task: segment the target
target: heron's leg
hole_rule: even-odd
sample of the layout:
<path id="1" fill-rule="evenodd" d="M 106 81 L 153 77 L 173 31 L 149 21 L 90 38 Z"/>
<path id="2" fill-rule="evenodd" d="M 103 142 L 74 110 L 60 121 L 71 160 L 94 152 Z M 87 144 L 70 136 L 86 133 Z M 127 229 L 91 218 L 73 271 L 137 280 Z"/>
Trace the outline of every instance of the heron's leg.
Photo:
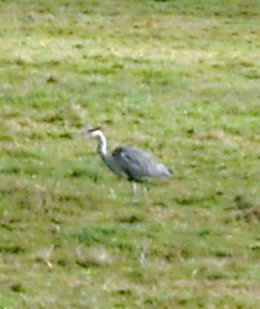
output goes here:
<path id="1" fill-rule="evenodd" d="M 143 191 L 145 203 L 148 203 L 149 202 L 148 195 L 148 190 L 146 186 L 144 186 L 143 189 Z"/>
<path id="2" fill-rule="evenodd" d="M 131 184 L 132 188 L 132 192 L 131 203 L 135 203 L 137 199 L 136 197 L 137 195 L 137 185 L 133 180 Z"/>
<path id="3" fill-rule="evenodd" d="M 132 189 L 133 197 L 136 197 L 137 189 L 137 184 L 134 182 L 132 182 Z"/>

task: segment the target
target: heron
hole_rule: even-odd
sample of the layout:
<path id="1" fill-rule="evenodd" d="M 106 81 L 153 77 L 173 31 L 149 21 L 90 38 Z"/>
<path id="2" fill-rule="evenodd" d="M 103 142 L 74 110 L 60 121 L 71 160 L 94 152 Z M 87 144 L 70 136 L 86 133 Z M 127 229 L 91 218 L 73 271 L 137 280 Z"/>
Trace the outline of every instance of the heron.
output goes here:
<path id="1" fill-rule="evenodd" d="M 107 140 L 100 127 L 84 129 L 83 135 L 95 139 L 97 142 L 97 151 L 105 165 L 109 167 L 111 171 L 115 173 L 118 176 L 126 179 L 132 183 L 132 189 L 134 197 L 136 193 L 136 183 L 143 182 L 151 178 L 160 177 L 168 177 L 172 175 L 172 171 L 154 157 L 148 153 L 133 147 L 127 146 L 120 146 L 114 149 L 112 153 L 107 152 Z"/>

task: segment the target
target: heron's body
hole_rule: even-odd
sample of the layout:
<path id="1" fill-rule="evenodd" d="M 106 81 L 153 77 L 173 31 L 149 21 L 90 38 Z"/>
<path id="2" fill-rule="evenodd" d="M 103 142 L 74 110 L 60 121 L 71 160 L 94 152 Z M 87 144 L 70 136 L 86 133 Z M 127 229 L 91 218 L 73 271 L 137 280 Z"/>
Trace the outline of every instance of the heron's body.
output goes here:
<path id="1" fill-rule="evenodd" d="M 167 177 L 171 175 L 171 171 L 165 166 L 152 156 L 145 152 L 135 148 L 127 146 L 121 146 L 115 149 L 111 154 L 107 153 L 107 144 L 106 139 L 103 133 L 98 129 L 87 130 L 88 135 L 98 140 L 97 150 L 105 164 L 118 176 L 126 178 L 131 181 L 141 182 L 153 177 Z"/>
<path id="2" fill-rule="evenodd" d="M 126 146 L 122 146 L 115 149 L 112 154 L 113 159 L 116 163 L 116 166 L 120 166 L 120 171 L 122 171 L 129 180 L 138 181 L 144 181 L 152 177 L 163 177 L 170 176 L 171 172 L 162 164 L 149 154 L 145 152 L 135 148 Z"/>

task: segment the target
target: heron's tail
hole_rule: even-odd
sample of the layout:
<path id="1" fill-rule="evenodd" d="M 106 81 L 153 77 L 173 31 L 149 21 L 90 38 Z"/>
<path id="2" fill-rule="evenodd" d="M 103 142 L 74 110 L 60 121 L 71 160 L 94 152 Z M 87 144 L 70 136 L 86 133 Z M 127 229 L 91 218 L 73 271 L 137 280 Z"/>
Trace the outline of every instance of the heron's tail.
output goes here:
<path id="1" fill-rule="evenodd" d="M 159 172 L 158 172 L 157 176 L 166 177 L 168 177 L 172 175 L 173 174 L 172 170 L 166 167 L 166 166 L 162 164 L 161 163 L 158 167 Z"/>
<path id="2" fill-rule="evenodd" d="M 168 174 L 168 176 L 172 176 L 173 175 L 173 171 L 171 169 L 167 168 Z"/>

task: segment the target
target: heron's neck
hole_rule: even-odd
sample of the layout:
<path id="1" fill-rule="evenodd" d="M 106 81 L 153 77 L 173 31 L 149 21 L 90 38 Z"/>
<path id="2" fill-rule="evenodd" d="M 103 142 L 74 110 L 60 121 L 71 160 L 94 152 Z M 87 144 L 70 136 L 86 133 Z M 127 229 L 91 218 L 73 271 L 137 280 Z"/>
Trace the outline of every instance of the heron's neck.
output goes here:
<path id="1" fill-rule="evenodd" d="M 100 157 L 105 157 L 107 154 L 107 142 L 105 137 L 102 132 L 99 132 L 97 136 L 96 136 L 98 143 L 97 149 L 98 153 L 102 156 Z"/>

